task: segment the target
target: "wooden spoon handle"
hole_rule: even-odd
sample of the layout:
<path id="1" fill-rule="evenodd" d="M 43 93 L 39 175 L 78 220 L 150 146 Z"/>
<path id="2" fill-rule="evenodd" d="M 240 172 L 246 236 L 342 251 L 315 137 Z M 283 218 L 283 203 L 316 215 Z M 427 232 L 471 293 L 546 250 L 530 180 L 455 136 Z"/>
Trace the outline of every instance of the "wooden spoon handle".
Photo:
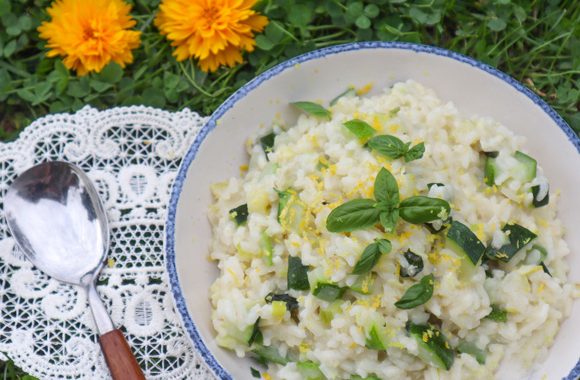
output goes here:
<path id="1" fill-rule="evenodd" d="M 116 329 L 102 335 L 99 339 L 101 348 L 113 379 L 114 380 L 145 380 L 143 373 L 130 348 L 121 331 Z"/>

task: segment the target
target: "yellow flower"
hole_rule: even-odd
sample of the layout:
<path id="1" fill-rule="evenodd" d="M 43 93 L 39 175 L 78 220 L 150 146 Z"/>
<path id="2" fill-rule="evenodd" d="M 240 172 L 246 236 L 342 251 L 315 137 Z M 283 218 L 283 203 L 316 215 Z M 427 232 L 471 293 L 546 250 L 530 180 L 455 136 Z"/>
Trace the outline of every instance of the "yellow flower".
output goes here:
<path id="1" fill-rule="evenodd" d="M 202 71 L 214 71 L 223 64 L 231 67 L 243 62 L 242 51 L 253 51 L 255 46 L 254 33 L 261 32 L 268 23 L 268 19 L 252 10 L 256 0 L 162 0 L 159 13 L 155 21 L 162 34 L 168 38 L 176 48 L 173 54 L 179 62 L 191 57 L 197 58 Z"/>
<path id="2" fill-rule="evenodd" d="M 129 14 L 131 6 L 120 0 L 56 0 L 48 10 L 51 20 L 47 22 L 43 22 L 38 29 L 40 37 L 48 41 L 47 46 L 51 50 L 47 53 L 47 57 L 64 56 L 63 62 L 65 66 L 76 71 L 78 75 L 84 75 L 90 72 L 98 72 L 112 60 L 123 67 L 134 60 L 131 50 L 139 46 L 140 40 L 140 31 L 127 30 L 136 24 Z"/>

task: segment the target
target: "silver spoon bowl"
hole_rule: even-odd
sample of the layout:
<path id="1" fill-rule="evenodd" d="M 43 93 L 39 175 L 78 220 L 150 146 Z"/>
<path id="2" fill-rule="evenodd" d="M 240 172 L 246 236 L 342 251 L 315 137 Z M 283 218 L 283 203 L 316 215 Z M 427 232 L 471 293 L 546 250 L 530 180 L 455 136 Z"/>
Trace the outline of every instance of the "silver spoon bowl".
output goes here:
<path id="1" fill-rule="evenodd" d="M 34 266 L 57 280 L 82 287 L 86 292 L 100 338 L 101 346 L 114 379 L 145 379 L 129 347 L 120 331 L 116 330 L 96 290 L 95 282 L 106 258 L 109 240 L 109 231 L 107 217 L 96 190 L 90 180 L 77 166 L 64 162 L 47 162 L 35 166 L 22 173 L 11 185 L 4 198 L 4 209 L 7 222 L 13 237 L 21 249 Z"/>

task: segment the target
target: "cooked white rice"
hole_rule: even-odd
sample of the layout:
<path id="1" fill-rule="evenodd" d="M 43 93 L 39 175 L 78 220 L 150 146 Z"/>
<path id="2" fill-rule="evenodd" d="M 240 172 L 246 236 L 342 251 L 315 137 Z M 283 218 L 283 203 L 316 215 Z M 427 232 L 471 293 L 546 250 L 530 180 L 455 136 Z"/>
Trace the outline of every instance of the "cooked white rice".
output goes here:
<path id="1" fill-rule="evenodd" d="M 517 190 L 522 186 L 513 180 L 498 188 L 485 185 L 481 151 L 500 151 L 500 159 L 508 161 L 515 150 L 525 150 L 524 139 L 488 117 L 462 116 L 452 103 L 441 101 L 434 92 L 413 81 L 396 84 L 381 95 L 371 97 L 344 96 L 331 108 L 332 118 L 328 120 L 302 115 L 293 127 L 276 127 L 275 145 L 268 159 L 256 138 L 248 143 L 250 159 L 245 175 L 213 185 L 215 200 L 208 213 L 214 229 L 210 257 L 217 262 L 221 274 L 211 288 L 212 318 L 218 344 L 233 350 L 240 356 L 249 355 L 248 334 L 259 316 L 264 345 L 276 347 L 280 354 L 295 358 L 288 365 L 270 364 L 265 377 L 276 379 L 301 379 L 295 361 L 313 361 L 327 379 L 349 379 L 354 375 L 365 377 L 372 374 L 382 379 L 492 379 L 504 356 L 517 357 L 525 367 L 544 357 L 572 304 L 572 287 L 566 280 L 568 268 L 564 257 L 570 252 L 563 238 L 564 229 L 556 214 L 557 191 L 551 191 L 549 205 L 539 208 L 531 207 L 532 194 Z M 445 247 L 442 240 L 422 226 L 399 221 L 395 232 L 389 235 L 374 227 L 348 233 L 331 233 L 326 230 L 326 219 L 331 210 L 351 199 L 372 197 L 374 179 L 381 167 L 387 168 L 397 179 L 402 199 L 416 194 L 447 199 L 451 205 L 452 217 L 468 226 L 484 244 L 500 245 L 505 237 L 497 233 L 506 222 L 516 222 L 539 235 L 534 242 L 545 247 L 548 253 L 545 263 L 553 277 L 544 272 L 540 266 L 523 264 L 527 249 L 519 251 L 509 263 L 500 265 L 488 278 L 481 264 L 468 279 L 459 275 L 459 255 Z M 351 286 L 357 277 L 350 274 L 365 247 L 379 236 L 392 242 L 392 251 L 382 257 L 373 270 L 379 277 L 370 295 L 347 292 L 330 324 L 322 321 L 319 313 L 329 305 L 308 291 L 287 290 L 288 255 L 297 256 L 310 268 L 311 287 L 316 276 L 343 286 Z M 418 358 L 418 344 L 404 329 L 407 322 L 426 323 L 431 314 L 441 321 L 440 329 L 453 348 L 463 341 L 472 342 L 488 356 L 483 366 L 467 353 L 457 354 L 450 370 L 439 369 Z M 401 159 L 389 160 L 364 147 L 342 123 L 355 118 L 365 120 L 380 134 L 392 134 L 407 142 L 425 142 L 424 158 L 407 163 Z M 294 188 L 311 217 L 300 230 L 285 230 L 277 220 L 278 190 Z M 430 272 L 436 277 L 433 297 L 426 303 L 409 310 L 398 309 L 394 304 L 410 286 Z M 291 294 L 299 301 L 299 324 L 295 323 L 288 312 L 280 316 L 264 298 L 271 292 Z M 365 347 L 370 322 L 377 320 L 385 321 L 390 338 L 385 354 Z M 415 278 L 399 278 L 400 255 L 409 249 L 422 257 L 425 269 Z M 229 214 L 230 209 L 248 203 L 249 216 L 245 225 L 237 226 Z M 491 311 L 491 303 L 508 311 L 507 323 L 484 319 Z M 273 239 L 273 263 L 268 265 L 260 240 L 264 233 Z M 434 181 L 447 185 L 427 190 L 427 184 Z M 320 167 L 319 160 L 327 163 L 328 167 Z"/>

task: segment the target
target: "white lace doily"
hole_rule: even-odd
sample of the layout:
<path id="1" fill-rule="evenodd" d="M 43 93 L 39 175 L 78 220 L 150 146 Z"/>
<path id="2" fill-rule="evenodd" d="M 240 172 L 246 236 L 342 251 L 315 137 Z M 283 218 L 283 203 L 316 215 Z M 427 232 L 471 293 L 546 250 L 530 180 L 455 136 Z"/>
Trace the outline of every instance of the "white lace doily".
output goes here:
<path id="1" fill-rule="evenodd" d="M 98 284 L 98 289 L 116 326 L 122 328 L 148 380 L 197 379 L 211 378 L 211 374 L 190 343 L 176 314 L 166 280 L 163 242 L 166 207 L 170 194 L 170 188 L 180 161 L 205 119 L 188 110 L 172 113 L 145 107 L 117 108 L 100 112 L 88 106 L 74 114 L 51 115 L 36 121 L 24 131 L 15 142 L 0 144 L 0 192 L 3 197 L 9 185 L 18 174 L 34 164 L 49 160 L 65 160 L 80 166 L 96 184 L 109 217 L 111 234 L 108 264 L 102 272 Z M 56 282 L 35 269 L 18 251 L 2 217 L 0 221 L 0 351 L 29 373 L 42 379 L 106 379 L 110 377 L 98 344 L 94 323 L 83 290 Z"/>

